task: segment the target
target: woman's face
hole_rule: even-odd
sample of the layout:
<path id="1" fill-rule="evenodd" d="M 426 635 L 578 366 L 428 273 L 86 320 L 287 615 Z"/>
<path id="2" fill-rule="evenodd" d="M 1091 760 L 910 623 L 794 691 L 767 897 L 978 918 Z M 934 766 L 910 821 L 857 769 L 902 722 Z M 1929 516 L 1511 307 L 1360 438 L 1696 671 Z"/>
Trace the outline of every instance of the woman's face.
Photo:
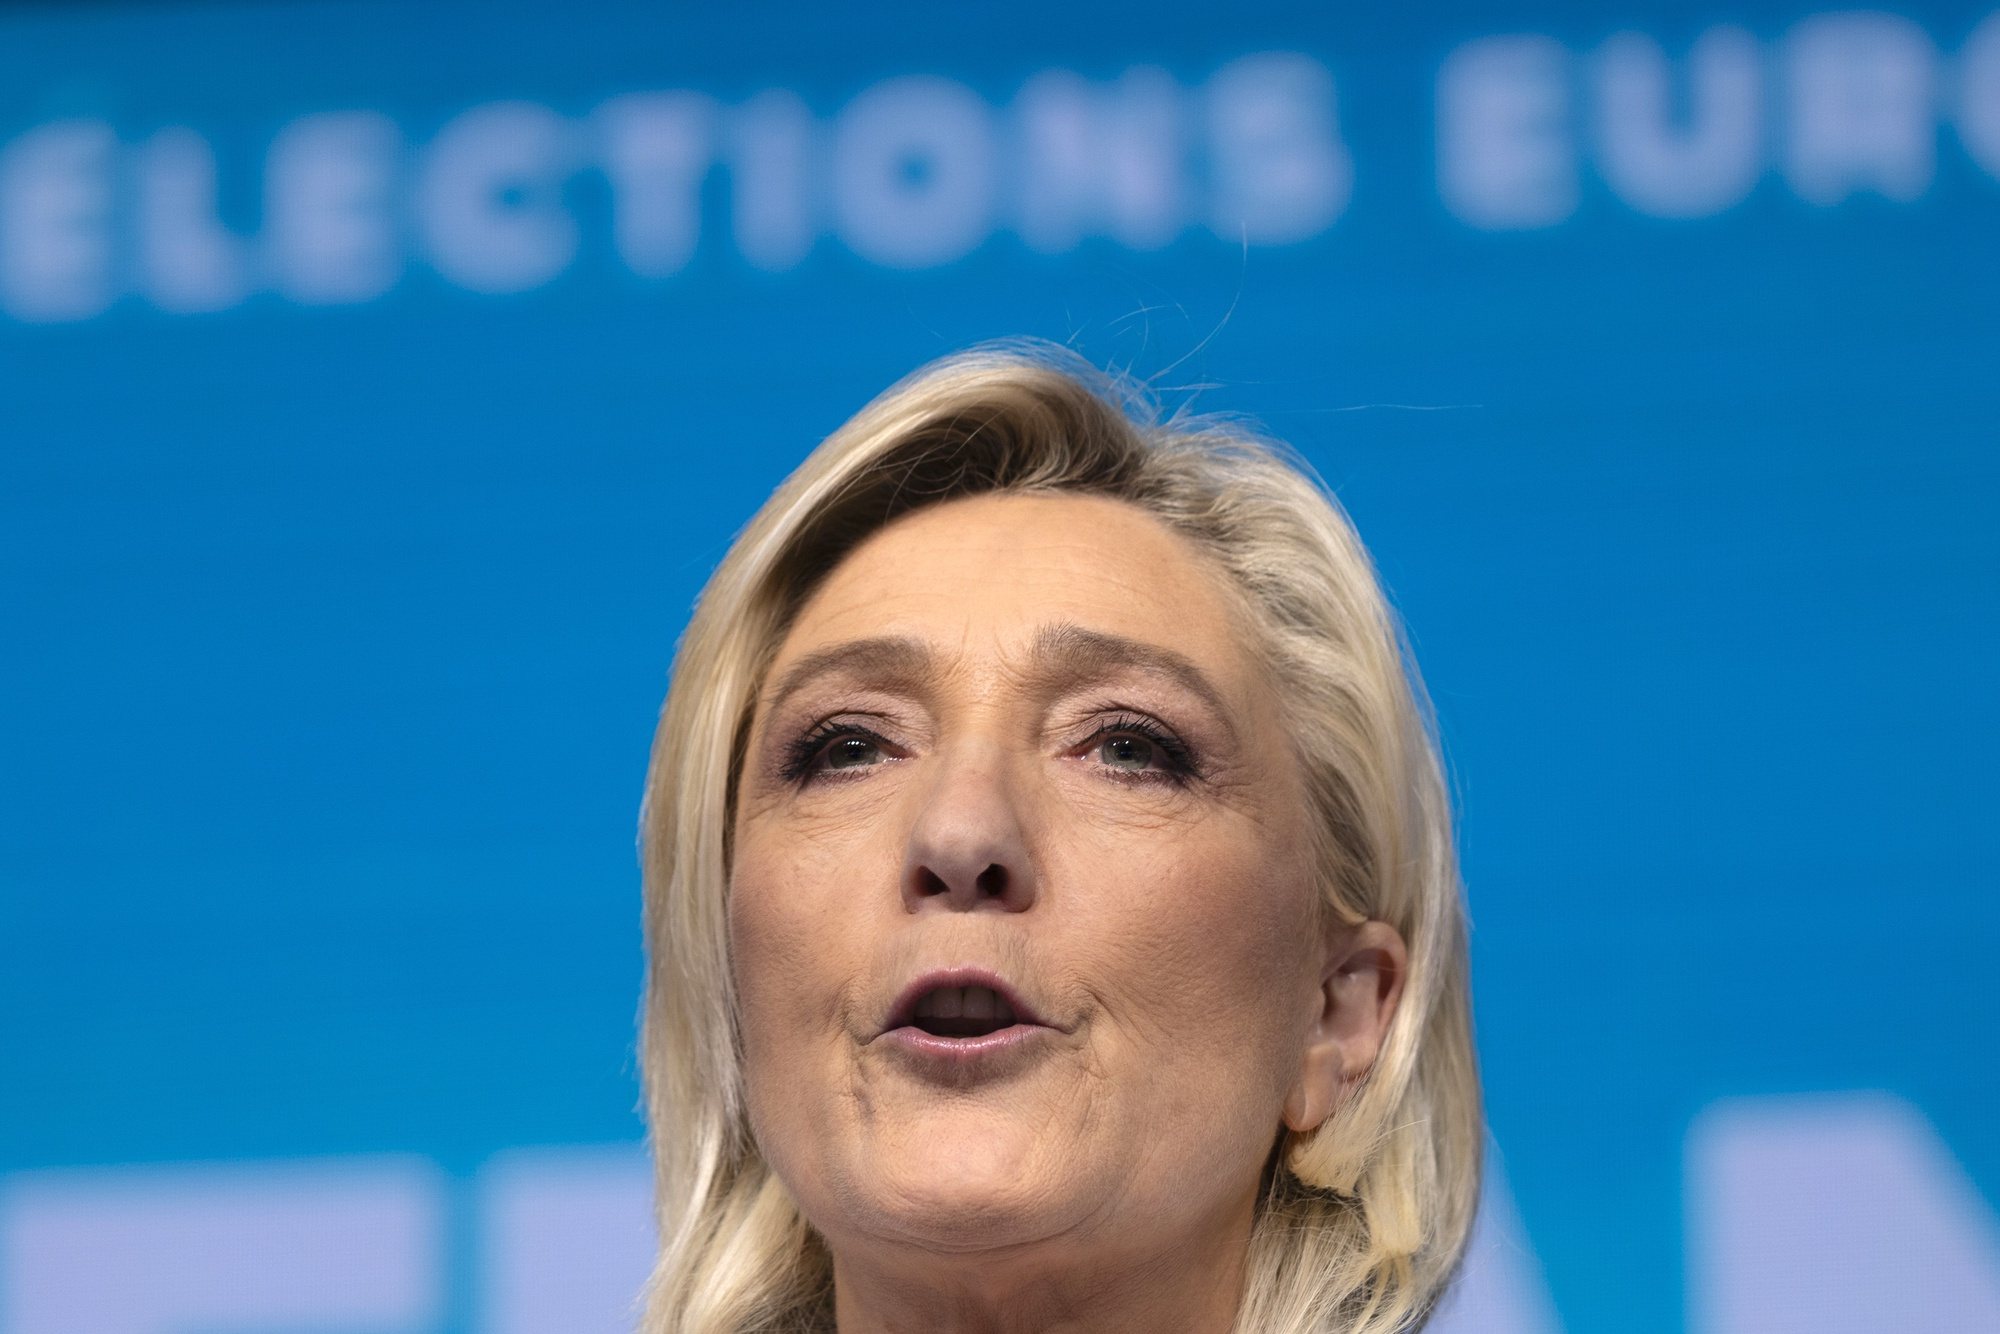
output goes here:
<path id="1" fill-rule="evenodd" d="M 1274 694 L 1247 651 L 1217 575 L 1188 541 L 1137 507 L 1095 496 L 984 495 L 916 511 L 849 554 L 809 601 L 780 647 L 756 707 L 737 811 L 729 915 L 751 1118 L 762 1151 L 837 1256 L 895 1246 L 942 1253 L 1105 1244 L 1155 1255 L 1178 1238 L 1246 1231 L 1260 1174 L 1281 1124 L 1314 1125 L 1373 1054 L 1396 970 L 1359 966 L 1371 1004 L 1345 1005 L 1353 940 L 1315 927 L 1303 790 Z"/>

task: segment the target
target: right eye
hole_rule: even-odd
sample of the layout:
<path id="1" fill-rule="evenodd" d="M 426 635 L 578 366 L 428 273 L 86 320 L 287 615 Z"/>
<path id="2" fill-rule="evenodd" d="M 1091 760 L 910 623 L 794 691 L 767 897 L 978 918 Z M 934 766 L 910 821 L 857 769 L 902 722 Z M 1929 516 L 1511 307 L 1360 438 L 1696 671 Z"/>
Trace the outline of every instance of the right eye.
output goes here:
<path id="1" fill-rule="evenodd" d="M 867 764 L 870 756 L 878 753 L 875 743 L 865 737 L 857 735 L 846 735 L 829 743 L 823 752 L 826 768 L 831 769 L 861 767 Z"/>
<path id="2" fill-rule="evenodd" d="M 850 724 L 827 724 L 815 729 L 791 743 L 782 773 L 785 779 L 796 784 L 806 783 L 817 773 L 872 767 L 881 760 L 882 739 L 866 729 Z"/>

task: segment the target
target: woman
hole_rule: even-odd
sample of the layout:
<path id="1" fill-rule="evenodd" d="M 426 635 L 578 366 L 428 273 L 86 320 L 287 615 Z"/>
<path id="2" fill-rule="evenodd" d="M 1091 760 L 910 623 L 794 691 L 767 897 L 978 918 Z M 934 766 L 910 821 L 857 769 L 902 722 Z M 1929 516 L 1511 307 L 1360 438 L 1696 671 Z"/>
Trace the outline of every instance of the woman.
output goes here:
<path id="1" fill-rule="evenodd" d="M 1364 550 L 1340 510 L 1282 448 L 1213 422 L 1159 420 L 1143 397 L 1051 346 L 986 347 L 930 365 L 877 398 L 808 457 L 745 528 L 707 586 L 681 644 L 654 749 L 642 822 L 649 966 L 642 1044 L 663 1247 L 647 1296 L 647 1332 L 1049 1330 L 1381 1334 L 1420 1325 L 1452 1276 L 1476 1205 L 1481 1127 L 1451 816 L 1421 691 Z"/>

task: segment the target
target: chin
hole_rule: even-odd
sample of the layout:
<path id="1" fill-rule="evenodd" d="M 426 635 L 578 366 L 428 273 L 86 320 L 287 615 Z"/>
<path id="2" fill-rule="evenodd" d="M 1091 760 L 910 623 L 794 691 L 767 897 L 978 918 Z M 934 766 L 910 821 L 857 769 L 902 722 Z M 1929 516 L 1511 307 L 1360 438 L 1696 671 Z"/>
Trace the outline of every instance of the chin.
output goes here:
<path id="1" fill-rule="evenodd" d="M 1077 1197 L 1089 1197 L 1076 1172 L 1063 1171 L 1030 1126 L 967 1125 L 947 1112 L 910 1123 L 894 1145 L 877 1151 L 863 1169 L 869 1176 L 861 1185 L 882 1232 L 915 1244 L 945 1250 L 981 1250 L 1040 1241 L 1060 1232 L 1072 1221 Z"/>

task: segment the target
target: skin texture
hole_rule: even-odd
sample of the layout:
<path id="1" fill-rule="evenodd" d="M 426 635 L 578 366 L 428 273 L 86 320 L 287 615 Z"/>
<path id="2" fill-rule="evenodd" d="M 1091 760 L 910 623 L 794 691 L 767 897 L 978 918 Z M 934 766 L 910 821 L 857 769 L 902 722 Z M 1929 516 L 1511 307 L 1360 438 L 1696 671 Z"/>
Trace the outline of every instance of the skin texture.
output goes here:
<path id="1" fill-rule="evenodd" d="M 777 653 L 754 715 L 736 817 L 729 918 L 752 1125 L 767 1159 L 832 1251 L 841 1334 L 881 1331 L 1229 1331 L 1234 1318 L 1259 1179 L 1282 1127 L 1316 1127 L 1372 1063 L 1401 990 L 1404 944 L 1386 924 L 1322 925 L 1314 912 L 1302 786 L 1273 690 L 1249 654 L 1221 577 L 1197 548 L 1139 508 L 1102 497 L 985 495 L 920 510 L 881 530 L 846 558 L 809 600 Z M 940 1072 L 882 1038 L 897 994 L 927 970 L 952 967 L 985 967 L 1010 983 L 1049 1026 L 1000 1059 Z M 884 636 L 912 639 L 930 655 L 928 672 L 878 655 L 796 678 L 801 662 L 851 641 Z M 1090 635 L 1117 635 L 1179 654 L 1213 686 L 1214 701 L 1133 653 L 1089 653 Z M 1170 747 L 1132 731 L 1135 720 L 1189 748 L 1197 772 L 1176 783 Z"/>

